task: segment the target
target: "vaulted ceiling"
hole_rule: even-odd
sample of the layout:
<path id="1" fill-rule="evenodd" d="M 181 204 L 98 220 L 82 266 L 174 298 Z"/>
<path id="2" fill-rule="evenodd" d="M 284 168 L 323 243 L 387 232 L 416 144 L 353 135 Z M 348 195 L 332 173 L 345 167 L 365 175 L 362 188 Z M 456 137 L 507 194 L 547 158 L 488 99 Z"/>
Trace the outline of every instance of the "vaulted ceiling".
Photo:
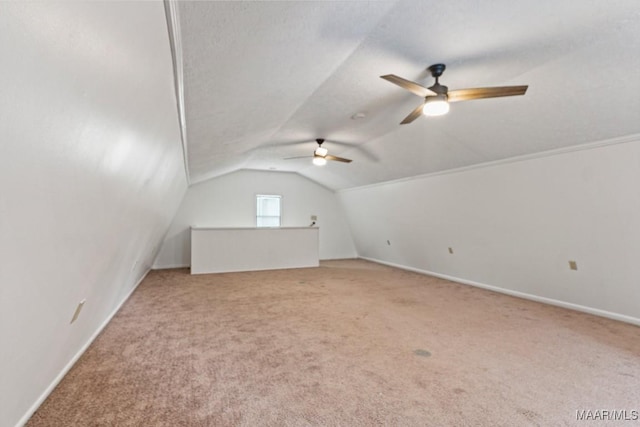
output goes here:
<path id="1" fill-rule="evenodd" d="M 559 148 L 640 133 L 640 10 L 636 0 L 575 0 L 415 1 L 245 2 L 171 2 L 176 19 L 175 27 L 184 93 L 183 112 L 190 178 L 192 184 L 240 169 L 293 171 L 335 190 L 440 171 Z M 449 115 L 433 118 L 421 117 L 409 125 L 398 124 L 422 99 L 378 77 L 392 73 L 428 86 L 434 82 L 425 69 L 436 62 L 448 65 L 440 81 L 451 89 L 486 86 L 530 85 L 525 96 L 479 100 L 453 104 Z M 319 168 L 311 163 L 316 138 L 325 138 L 330 154 L 354 159 L 350 164 L 331 162 Z M 308 155 L 301 159 L 283 159 Z"/>

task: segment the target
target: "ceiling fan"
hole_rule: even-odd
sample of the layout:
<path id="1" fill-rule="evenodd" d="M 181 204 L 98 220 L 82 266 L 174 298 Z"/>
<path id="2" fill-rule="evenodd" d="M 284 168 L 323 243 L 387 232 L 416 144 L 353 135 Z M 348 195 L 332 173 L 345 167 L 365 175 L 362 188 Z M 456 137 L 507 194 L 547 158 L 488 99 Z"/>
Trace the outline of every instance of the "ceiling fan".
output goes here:
<path id="1" fill-rule="evenodd" d="M 320 166 L 326 165 L 327 160 L 337 161 L 346 163 L 350 163 L 353 160 L 327 154 L 328 150 L 321 145 L 326 141 L 323 138 L 319 138 L 315 140 L 319 147 L 315 149 L 313 153 L 313 164 Z M 309 156 L 299 156 L 295 157 L 285 158 L 285 160 L 298 159 L 302 158 L 306 158 Z"/>
<path id="2" fill-rule="evenodd" d="M 380 77 L 405 89 L 421 97 L 424 97 L 425 101 L 410 113 L 400 124 L 407 124 L 413 122 L 422 114 L 429 116 L 437 116 L 445 114 L 449 111 L 449 103 L 478 99 L 511 96 L 524 95 L 528 87 L 527 85 L 517 86 L 494 87 L 461 89 L 449 91 L 447 86 L 439 84 L 439 78 L 443 73 L 446 67 L 445 64 L 434 64 L 427 68 L 435 79 L 435 84 L 428 88 L 426 88 L 416 83 L 392 74 L 380 76 Z"/>

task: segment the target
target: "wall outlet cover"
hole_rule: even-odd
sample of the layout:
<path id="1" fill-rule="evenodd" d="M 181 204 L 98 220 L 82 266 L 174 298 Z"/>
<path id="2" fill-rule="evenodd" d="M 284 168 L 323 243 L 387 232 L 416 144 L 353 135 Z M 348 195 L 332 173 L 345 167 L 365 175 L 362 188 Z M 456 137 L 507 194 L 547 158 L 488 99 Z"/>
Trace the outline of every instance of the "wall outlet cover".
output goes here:
<path id="1" fill-rule="evenodd" d="M 317 215 L 311 215 L 310 219 L 313 221 L 317 221 Z"/>

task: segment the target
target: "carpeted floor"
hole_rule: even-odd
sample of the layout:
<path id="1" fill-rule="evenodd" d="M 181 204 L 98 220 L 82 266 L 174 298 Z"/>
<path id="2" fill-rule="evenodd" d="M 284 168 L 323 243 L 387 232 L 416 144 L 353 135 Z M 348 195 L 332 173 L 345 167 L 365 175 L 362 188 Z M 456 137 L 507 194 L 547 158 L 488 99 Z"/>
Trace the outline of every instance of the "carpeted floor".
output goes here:
<path id="1" fill-rule="evenodd" d="M 153 271 L 27 424 L 31 426 L 302 426 L 306 425 L 351 426 L 393 425 L 402 426 L 638 425 L 640 421 L 578 421 L 576 411 L 625 410 L 627 419 L 640 409 L 640 327 L 515 298 L 359 260 L 324 261 L 320 268 L 191 276 L 186 269 Z"/>

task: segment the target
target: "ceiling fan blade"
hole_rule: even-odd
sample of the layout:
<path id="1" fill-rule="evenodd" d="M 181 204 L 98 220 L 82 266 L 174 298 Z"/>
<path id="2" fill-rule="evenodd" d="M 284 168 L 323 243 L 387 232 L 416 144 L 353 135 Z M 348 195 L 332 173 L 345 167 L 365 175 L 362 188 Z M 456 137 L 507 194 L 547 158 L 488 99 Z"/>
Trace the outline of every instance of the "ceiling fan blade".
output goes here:
<path id="1" fill-rule="evenodd" d="M 287 160 L 300 159 L 308 159 L 311 157 L 307 155 L 303 156 L 300 156 L 284 158 L 283 160 Z"/>
<path id="2" fill-rule="evenodd" d="M 490 87 L 484 88 L 475 88 L 454 90 L 448 92 L 448 102 L 455 102 L 478 99 L 511 96 L 524 95 L 528 87 L 526 84 L 522 86 Z"/>
<path id="3" fill-rule="evenodd" d="M 423 104 L 421 104 L 408 115 L 400 124 L 407 124 L 412 122 L 417 119 L 421 114 L 422 116 L 422 111 L 424 106 L 424 102 Z"/>
<path id="4" fill-rule="evenodd" d="M 327 155 L 323 157 L 328 160 L 338 161 L 348 163 L 352 162 L 352 160 L 331 155 Z"/>
<path id="5" fill-rule="evenodd" d="M 428 89 L 416 83 L 392 74 L 387 75 L 380 76 L 380 77 L 405 89 L 410 91 L 415 94 L 422 97 L 426 97 L 428 95 L 436 95 L 435 93 Z"/>

